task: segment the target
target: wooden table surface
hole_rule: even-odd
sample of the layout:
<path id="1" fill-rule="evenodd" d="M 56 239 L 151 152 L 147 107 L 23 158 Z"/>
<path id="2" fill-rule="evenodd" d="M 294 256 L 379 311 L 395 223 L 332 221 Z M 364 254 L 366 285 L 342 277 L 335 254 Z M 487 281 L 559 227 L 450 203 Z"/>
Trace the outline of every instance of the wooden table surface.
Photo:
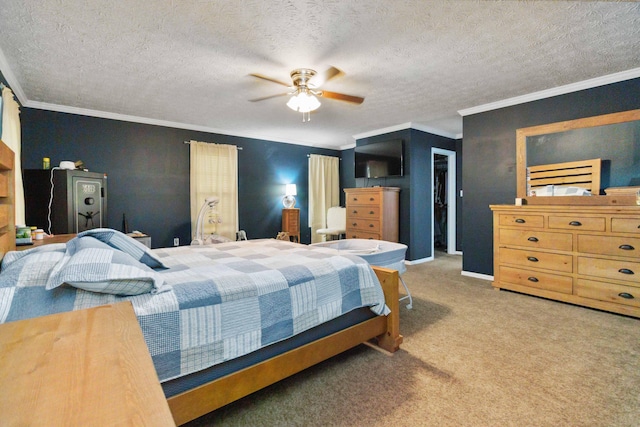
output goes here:
<path id="1" fill-rule="evenodd" d="M 58 234 L 60 235 L 45 236 L 45 238 L 41 240 L 33 240 L 33 244 L 29 245 L 22 245 L 16 246 L 16 250 L 20 251 L 21 250 L 25 250 L 44 245 L 48 244 L 59 243 L 65 243 L 70 240 L 76 236 L 76 234 Z"/>
<path id="2" fill-rule="evenodd" d="M 87 426 L 95 425 L 142 426 L 175 426 L 173 419 L 131 304 L 125 302 L 8 323 L 0 325 L 0 425 Z"/>

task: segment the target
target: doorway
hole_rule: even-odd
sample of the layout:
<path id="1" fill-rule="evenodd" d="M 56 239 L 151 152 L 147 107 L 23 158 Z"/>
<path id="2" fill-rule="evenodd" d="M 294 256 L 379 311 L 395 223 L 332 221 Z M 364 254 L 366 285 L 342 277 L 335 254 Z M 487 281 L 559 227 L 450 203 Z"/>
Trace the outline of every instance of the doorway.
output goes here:
<path id="1" fill-rule="evenodd" d="M 456 152 L 437 148 L 432 148 L 431 153 L 431 166 L 432 210 L 431 214 L 432 220 L 432 240 L 431 253 L 435 256 L 435 249 L 450 254 L 456 254 Z"/>

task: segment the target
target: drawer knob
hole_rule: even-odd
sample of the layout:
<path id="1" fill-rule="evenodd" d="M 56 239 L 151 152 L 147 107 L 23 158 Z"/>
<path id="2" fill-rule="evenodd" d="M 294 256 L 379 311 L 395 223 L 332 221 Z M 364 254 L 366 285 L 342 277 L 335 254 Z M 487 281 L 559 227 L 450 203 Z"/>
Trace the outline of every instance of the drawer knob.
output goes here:
<path id="1" fill-rule="evenodd" d="M 531 242 L 538 242 L 538 239 L 537 238 L 532 236 L 533 237 L 529 237 L 527 240 Z"/>
<path id="2" fill-rule="evenodd" d="M 357 226 L 357 223 L 352 223 L 352 226 L 355 226 L 353 227 Z"/>
<path id="3" fill-rule="evenodd" d="M 570 224 L 568 225 L 575 226 L 581 226 L 582 224 L 578 221 L 572 221 L 568 223 Z"/>
<path id="4" fill-rule="evenodd" d="M 528 259 L 527 260 L 531 262 L 537 262 L 539 261 L 536 257 L 530 256 L 526 258 Z"/>
<path id="5" fill-rule="evenodd" d="M 356 214 L 359 212 L 357 210 L 353 210 L 352 213 L 352 214 Z"/>
<path id="6" fill-rule="evenodd" d="M 634 299 L 634 296 L 631 294 L 630 293 L 622 292 L 617 295 L 625 299 Z"/>
<path id="7" fill-rule="evenodd" d="M 373 224 L 369 224 L 369 227 L 372 228 L 375 226 Z"/>
<path id="8" fill-rule="evenodd" d="M 524 224 L 526 221 L 524 219 L 518 218 L 514 220 L 516 221 L 515 222 L 520 224 Z"/>
<path id="9" fill-rule="evenodd" d="M 620 273 L 629 275 L 633 275 L 635 273 L 631 270 L 626 268 L 623 268 L 618 270 Z"/>
<path id="10" fill-rule="evenodd" d="M 633 246 L 625 244 L 619 246 L 619 249 L 624 250 L 634 250 L 635 248 Z"/>
<path id="11" fill-rule="evenodd" d="M 370 201 L 374 201 L 375 200 L 372 196 L 370 199 Z"/>
<path id="12" fill-rule="evenodd" d="M 533 282 L 535 282 L 533 283 L 540 281 L 535 277 L 528 277 L 528 279 L 526 280 Z"/>
<path id="13" fill-rule="evenodd" d="M 369 214 L 372 215 L 376 212 L 373 211 L 370 211 Z"/>

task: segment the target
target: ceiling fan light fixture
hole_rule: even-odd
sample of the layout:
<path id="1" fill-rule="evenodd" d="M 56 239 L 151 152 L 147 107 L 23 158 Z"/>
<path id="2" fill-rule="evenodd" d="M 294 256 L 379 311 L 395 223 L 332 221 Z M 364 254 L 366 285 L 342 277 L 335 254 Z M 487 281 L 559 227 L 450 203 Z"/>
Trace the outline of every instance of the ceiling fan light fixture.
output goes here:
<path id="1" fill-rule="evenodd" d="M 330 67 L 327 71 L 318 75 L 316 71 L 308 68 L 301 68 L 293 70 L 290 74 L 293 86 L 279 80 L 258 74 L 251 74 L 251 76 L 289 87 L 291 92 L 268 96 L 251 100 L 252 102 L 265 100 L 280 96 L 290 95 L 290 100 L 285 104 L 294 111 L 302 113 L 303 118 L 303 122 L 310 121 L 310 112 L 314 111 L 319 108 L 321 104 L 317 97 L 321 97 L 358 104 L 361 104 L 365 98 L 351 95 L 323 90 L 318 87 L 332 79 L 343 74 L 340 70 L 334 67 Z"/>
<path id="2" fill-rule="evenodd" d="M 309 93 L 305 91 L 301 91 L 290 98 L 286 105 L 291 109 L 298 112 L 304 113 L 308 113 L 317 109 L 321 106 L 320 102 L 314 95 Z"/>

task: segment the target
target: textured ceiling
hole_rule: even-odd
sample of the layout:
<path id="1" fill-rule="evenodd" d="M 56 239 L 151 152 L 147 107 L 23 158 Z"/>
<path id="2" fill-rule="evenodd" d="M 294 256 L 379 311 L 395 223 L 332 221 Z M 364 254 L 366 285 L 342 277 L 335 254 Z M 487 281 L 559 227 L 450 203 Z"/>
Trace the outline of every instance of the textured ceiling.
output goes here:
<path id="1" fill-rule="evenodd" d="M 636 71 L 640 68 L 640 8 L 637 2 L 306 0 L 273 1 L 257 0 L 165 0 L 90 2 L 83 0 L 3 0 L 0 10 L 0 69 L 25 106 L 150 122 L 323 147 L 344 147 L 354 144 L 353 135 L 409 123 L 452 136 L 462 133 L 461 110 L 621 72 Z M 284 97 L 253 103 L 247 100 L 286 91 L 285 87 L 249 76 L 257 72 L 286 82 L 293 68 L 307 67 L 322 71 L 333 65 L 346 74 L 325 84 L 323 89 L 366 97 L 360 106 L 325 98 L 308 123 L 286 107 Z"/>

